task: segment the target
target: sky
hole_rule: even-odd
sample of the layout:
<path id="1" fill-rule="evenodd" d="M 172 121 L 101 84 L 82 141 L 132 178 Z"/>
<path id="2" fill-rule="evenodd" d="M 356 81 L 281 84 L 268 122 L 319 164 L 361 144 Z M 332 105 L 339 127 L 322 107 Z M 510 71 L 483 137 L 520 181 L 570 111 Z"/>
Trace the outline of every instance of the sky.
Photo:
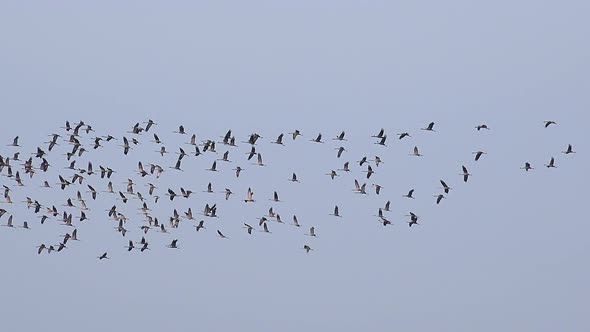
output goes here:
<path id="1" fill-rule="evenodd" d="M 84 180 L 99 190 L 98 199 L 92 202 L 85 186 L 55 189 L 59 174 L 73 176 L 63 155 L 71 148 L 64 142 L 49 154 L 50 171 L 23 178 L 24 188 L 3 175 L 0 183 L 9 186 L 14 204 L 0 203 L 14 218 L 15 226 L 27 220 L 32 230 L 0 228 L 2 325 L 11 330 L 103 331 L 109 329 L 194 331 L 196 327 L 211 331 L 391 330 L 416 331 L 587 331 L 590 327 L 589 226 L 585 211 L 590 162 L 585 124 L 588 120 L 590 77 L 588 1 L 497 1 L 487 3 L 454 0 L 448 1 L 218 1 L 210 2 L 106 1 L 0 2 L 0 112 L 3 116 L 0 138 L 0 155 L 7 157 L 20 150 L 23 161 L 40 146 L 47 151 L 48 134 L 63 131 L 64 121 L 89 123 L 96 131 L 81 138 L 87 146 L 95 135 L 112 135 L 120 139 L 77 158 L 77 167 L 107 165 L 117 171 L 111 180 L 120 191 L 129 177 L 147 197 L 146 182 L 157 183 L 162 200 L 155 204 L 148 199 L 153 214 L 166 221 L 174 209 L 200 211 L 206 203 L 218 203 L 219 220 L 207 220 L 207 229 L 196 233 L 189 220 L 167 234 L 148 232 L 151 250 L 144 253 L 125 251 L 128 239 L 139 240 L 144 219 L 138 214 L 139 200 L 125 204 L 104 192 L 107 183 L 94 175 Z M 22 203 L 26 196 L 59 208 L 80 189 L 89 203 L 88 221 L 74 221 L 80 240 L 62 252 L 38 255 L 35 247 L 41 243 L 57 244 L 69 228 L 54 218 L 41 225 L 37 216 Z M 183 172 L 172 170 L 180 146 L 192 152 L 187 137 L 172 132 L 182 125 L 201 140 L 220 139 L 231 128 L 240 146 L 229 149 L 218 143 L 218 153 L 184 157 Z M 245 232 L 242 223 L 256 224 L 271 206 L 287 221 L 296 214 L 302 228 L 270 221 L 271 234 Z M 248 134 L 256 132 L 262 136 L 257 146 L 267 166 L 259 167 L 246 160 Z M 129 218 L 125 239 L 105 212 L 115 203 Z M 137 162 L 161 164 L 166 170 L 160 179 L 138 177 Z M 356 161 L 378 155 L 384 161 L 369 180 Z M 169 202 L 164 195 L 166 188 L 191 188 L 194 197 Z M 158 123 L 146 134 L 130 135 L 131 126 L 151 119 Z M 390 199 L 389 226 L 384 227 L 374 215 Z M 141 140 L 126 157 L 119 146 L 123 136 Z M 440 192 L 440 178 L 454 188 L 438 206 L 433 196 Z M 353 171 L 332 180 L 325 174 L 340 167 L 349 160 Z M 304 134 L 295 141 L 286 135 L 284 147 L 269 143 L 296 128 Z M 158 134 L 171 154 L 160 158 L 150 132 Z M 232 163 L 218 162 L 219 173 L 205 171 L 227 149 Z M 354 194 L 353 179 L 368 183 L 369 195 Z M 380 127 L 388 132 L 387 148 L 373 144 Z M 256 203 L 243 203 L 248 186 L 254 189 Z M 419 214 L 419 225 L 408 228 L 408 212 Z M 462 164 L 473 174 L 466 184 L 460 177 Z M 221 192 L 227 187 L 236 193 L 226 202 Z M 246 169 L 237 180 L 231 169 L 239 165 Z M 419 130 L 434 120 L 436 133 Z M 334 205 L 339 205 L 342 218 L 330 217 Z M 179 250 L 165 248 L 174 238 L 179 239 Z M 345 129 L 347 142 L 331 140 Z M 324 145 L 308 141 L 322 132 Z M 282 203 L 270 202 L 273 191 L 279 192 Z M 385 189 L 377 196 L 370 184 L 380 184 Z M 484 122 L 492 129 L 478 132 L 474 127 Z M 21 148 L 7 146 L 18 134 Z M 348 148 L 340 159 L 335 156 L 339 145 Z M 422 157 L 409 156 L 414 146 L 419 146 Z M 476 163 L 472 151 L 488 152 Z M 218 228 L 230 238 L 223 241 L 214 234 Z M 408 131 L 413 137 L 398 140 L 396 134 Z M 561 154 L 571 143 L 577 154 Z M 543 167 L 553 155 L 556 169 Z M 414 187 L 416 199 L 401 197 Z M 203 193 L 210 181 L 217 194 Z M 46 179 L 55 187 L 50 189 L 38 187 Z M 304 235 L 314 225 L 318 238 Z M 521 167 L 528 161 L 535 168 L 527 173 Z M 99 261 L 96 257 L 106 251 L 111 259 Z M 544 120 L 555 120 L 555 125 L 544 129 Z M 288 182 L 295 171 L 301 183 Z M 302 248 L 305 243 L 315 249 L 307 254 Z"/>

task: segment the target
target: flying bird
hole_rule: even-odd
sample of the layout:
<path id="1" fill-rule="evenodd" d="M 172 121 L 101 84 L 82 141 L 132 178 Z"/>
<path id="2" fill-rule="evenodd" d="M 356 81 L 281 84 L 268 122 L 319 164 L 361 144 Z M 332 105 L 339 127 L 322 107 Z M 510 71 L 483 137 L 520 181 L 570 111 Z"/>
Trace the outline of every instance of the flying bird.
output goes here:
<path id="1" fill-rule="evenodd" d="M 385 135 L 385 129 L 383 128 L 381 128 L 377 135 L 370 136 L 374 138 L 378 138 L 380 139 L 384 137 Z"/>
<path id="2" fill-rule="evenodd" d="M 452 188 L 447 185 L 445 181 L 441 180 L 440 181 L 440 182 L 445 193 L 448 194 L 449 192 Z"/>
<path id="3" fill-rule="evenodd" d="M 250 189 L 252 188 L 248 188 L 246 199 L 245 198 L 244 202 L 254 202 L 253 195 L 254 194 L 252 190 Z"/>
<path id="4" fill-rule="evenodd" d="M 573 148 L 571 144 L 568 144 L 568 146 L 565 152 L 564 150 L 562 153 L 567 154 L 571 154 L 576 152 L 572 150 L 574 149 Z"/>
<path id="5" fill-rule="evenodd" d="M 375 144 L 383 146 L 387 146 L 386 143 L 387 135 L 384 135 L 380 140 L 380 141 L 375 143 Z"/>
<path id="6" fill-rule="evenodd" d="M 272 142 L 272 143 L 280 145 L 284 145 L 283 140 L 283 136 L 285 136 L 281 133 L 277 138 L 275 142 Z"/>
<path id="7" fill-rule="evenodd" d="M 470 174 L 467 169 L 463 164 L 462 169 L 463 173 L 459 175 L 462 175 L 463 177 L 464 182 L 467 182 L 468 178 L 471 174 Z"/>
<path id="8" fill-rule="evenodd" d="M 194 228 L 195 226 L 197 232 L 201 229 L 202 229 L 206 228 L 204 226 L 204 220 L 201 220 L 198 225 L 194 225 Z"/>
<path id="9" fill-rule="evenodd" d="M 544 121 L 544 127 L 546 128 L 550 126 L 551 125 L 556 125 L 556 122 L 551 120 L 547 120 L 549 121 Z"/>
<path id="10" fill-rule="evenodd" d="M 44 244 L 42 244 L 38 246 L 37 245 L 38 251 L 37 250 L 38 254 L 41 254 L 43 250 L 47 249 L 46 248 L 46 245 Z"/>
<path id="11" fill-rule="evenodd" d="M 310 141 L 318 143 L 323 143 L 325 142 L 321 141 L 322 137 L 322 135 L 320 132 L 315 139 L 311 139 Z"/>
<path id="12" fill-rule="evenodd" d="M 382 189 L 384 188 L 380 185 L 376 184 L 372 184 L 372 185 L 375 189 L 376 196 L 377 195 L 379 195 L 381 190 Z"/>
<path id="13" fill-rule="evenodd" d="M 430 131 L 436 131 L 433 128 L 435 124 L 436 123 L 432 122 L 430 123 L 429 123 L 427 127 L 423 128 L 421 128 L 421 130 Z"/>
<path id="14" fill-rule="evenodd" d="M 337 205 L 334 208 L 334 210 L 332 214 L 330 214 L 330 215 L 338 217 L 342 217 L 341 216 L 339 213 L 339 209 Z"/>
<path id="15" fill-rule="evenodd" d="M 475 154 L 475 161 L 478 161 L 484 153 L 485 154 L 487 153 L 483 151 L 477 151 L 472 153 L 473 154 Z"/>
<path id="16" fill-rule="evenodd" d="M 20 146 L 18 140 L 19 142 L 19 136 L 17 136 L 13 139 L 13 143 L 11 144 L 9 144 L 9 146 L 18 147 Z"/>
<path id="17" fill-rule="evenodd" d="M 339 135 L 334 138 L 333 139 L 333 140 L 346 141 L 345 136 L 345 131 L 342 131 Z"/>
<path id="18" fill-rule="evenodd" d="M 292 135 L 292 139 L 295 140 L 298 136 L 302 136 L 302 135 L 299 130 L 295 130 L 294 132 L 288 134 Z"/>
<path id="19" fill-rule="evenodd" d="M 247 229 L 248 234 L 252 234 L 252 230 L 255 229 L 250 225 L 246 223 L 244 223 L 244 227 L 243 228 Z"/>
<path id="20" fill-rule="evenodd" d="M 180 125 L 177 131 L 174 131 L 174 133 L 183 134 L 183 135 L 186 134 L 185 129 L 183 125 Z"/>
<path id="21" fill-rule="evenodd" d="M 263 230 L 260 232 L 271 233 L 268 228 L 268 227 L 267 223 L 264 223 L 262 224 Z"/>
<path id="22" fill-rule="evenodd" d="M 409 133 L 405 132 L 403 133 L 398 134 L 398 137 L 400 140 L 406 137 L 411 137 Z"/>
<path id="23" fill-rule="evenodd" d="M 414 199 L 413 195 L 414 191 L 414 189 L 411 189 L 411 191 L 410 189 L 406 195 L 402 195 L 402 197 L 410 198 Z"/>
<path id="24" fill-rule="evenodd" d="M 523 169 L 528 172 L 530 170 L 534 169 L 529 162 L 525 162 L 525 163 L 524 167 L 521 167 L 521 169 Z"/>

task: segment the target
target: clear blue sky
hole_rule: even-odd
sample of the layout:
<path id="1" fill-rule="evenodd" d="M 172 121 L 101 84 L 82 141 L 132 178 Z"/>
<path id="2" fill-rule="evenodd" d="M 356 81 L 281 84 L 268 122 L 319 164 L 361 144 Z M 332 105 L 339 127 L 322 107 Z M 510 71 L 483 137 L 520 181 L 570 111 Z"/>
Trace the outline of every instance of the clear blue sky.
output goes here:
<path id="1" fill-rule="evenodd" d="M 1 2 L 0 7 L 0 111 L 3 116 L 0 153 L 6 158 L 16 150 L 6 145 L 19 134 L 23 160 L 66 122 L 83 120 L 96 128 L 96 134 L 120 137 L 136 123 L 152 118 L 159 124 L 154 129 L 172 152 L 189 140 L 172 133 L 181 123 L 200 139 L 217 138 L 231 128 L 240 142 L 254 131 L 264 136 L 259 147 L 268 166 L 261 169 L 245 161 L 246 143 L 230 151 L 231 165 L 220 164 L 216 174 L 205 171 L 217 156 L 187 157 L 183 174 L 170 169 L 177 155 L 161 158 L 146 134 L 141 136 L 142 143 L 124 159 L 118 142 L 79 158 L 79 167 L 90 161 L 115 168 L 115 188 L 124 190 L 123 181 L 133 175 L 145 195 L 144 182 L 134 172 L 137 161 L 161 163 L 167 170 L 158 183 L 161 197 L 166 188 L 188 187 L 197 193 L 189 201 L 151 203 L 154 215 L 165 221 L 173 209 L 201 211 L 205 203 L 219 203 L 219 220 L 209 222 L 207 231 L 197 234 L 187 220 L 171 234 L 148 233 L 152 251 L 127 253 L 123 247 L 128 239 L 139 240 L 142 221 L 136 200 L 125 205 L 104 193 L 88 205 L 90 221 L 77 225 L 80 241 L 61 253 L 36 255 L 38 243 L 57 244 L 60 235 L 71 230 L 54 219 L 44 225 L 20 202 L 28 196 L 61 209 L 67 197 L 75 197 L 76 187 L 63 191 L 37 188 L 44 179 L 56 184 L 58 174 L 69 175 L 62 155 L 68 148 L 64 142 L 49 158 L 51 171 L 25 180 L 23 189 L 4 176 L 0 182 L 11 186 L 15 203 L 7 207 L 18 225 L 28 220 L 33 230 L 0 228 L 2 327 L 7 330 L 103 331 L 107 330 L 178 331 L 326 331 L 392 330 L 407 331 L 589 331 L 590 280 L 587 205 L 590 164 L 587 129 L 590 81 L 588 1 L 498 1 L 487 3 L 453 1 L 297 1 L 200 2 L 104 1 Z M 385 186 L 380 196 L 352 194 L 353 178 L 364 179 L 359 167 L 333 181 L 323 174 L 366 156 L 384 159 L 369 182 Z M 270 222 L 271 234 L 246 235 L 242 222 L 253 223 L 273 205 L 285 221 L 296 213 L 303 229 Z M 116 203 L 129 218 L 127 238 L 121 238 L 104 211 Z M 269 144 L 278 134 L 299 128 L 305 136 L 282 147 Z M 390 199 L 392 226 L 382 227 L 373 215 Z M 333 136 L 346 129 L 348 151 L 337 160 Z M 209 181 L 217 192 L 229 187 L 237 194 L 226 203 L 222 196 L 203 193 Z M 454 188 L 438 207 L 434 202 L 442 178 Z M 376 146 L 370 138 L 383 126 L 389 134 L 388 147 Z M 404 215 L 412 211 L 420 216 L 421 226 L 408 228 Z M 248 186 L 254 189 L 257 203 L 247 205 L 242 201 Z M 459 175 L 462 163 L 474 174 L 466 185 Z M 230 169 L 237 165 L 247 168 L 237 181 Z M 338 220 L 328 215 L 337 203 L 344 217 Z M 570 142 L 579 153 L 567 156 L 560 153 Z M 180 251 L 164 248 L 174 237 L 179 239 Z M 424 155 L 421 159 L 407 156 L 416 144 Z M 86 181 L 104 191 L 105 184 L 95 176 Z M 472 152 L 480 149 L 489 152 L 475 164 Z M 435 120 L 436 134 L 418 130 Z M 474 126 L 486 122 L 493 130 L 477 133 Z M 322 131 L 326 145 L 308 142 Z M 394 134 L 409 130 L 413 137 L 399 141 Z M 231 238 L 225 242 L 214 235 L 218 227 Z M 304 236 L 310 226 L 316 226 L 317 239 Z M 519 168 L 528 160 L 536 169 L 527 173 Z M 284 203 L 268 201 L 276 189 Z M 554 155 L 557 169 L 542 167 Z M 415 201 L 401 197 L 415 187 Z M 558 124 L 545 130 L 543 120 L 555 120 Z M 296 171 L 301 184 L 286 181 Z M 316 249 L 307 255 L 301 248 L 307 243 Z M 95 259 L 108 250 L 110 261 Z"/>

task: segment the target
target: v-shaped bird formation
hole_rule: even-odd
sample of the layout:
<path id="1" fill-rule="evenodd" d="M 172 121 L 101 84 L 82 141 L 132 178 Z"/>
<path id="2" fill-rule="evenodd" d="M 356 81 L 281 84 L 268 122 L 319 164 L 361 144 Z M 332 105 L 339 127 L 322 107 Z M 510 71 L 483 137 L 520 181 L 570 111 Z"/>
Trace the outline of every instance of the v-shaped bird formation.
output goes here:
<path id="1" fill-rule="evenodd" d="M 341 161 L 348 152 L 346 131 L 341 131 L 327 141 L 322 133 L 310 133 L 311 139 L 301 140 L 302 132 L 297 129 L 287 133 L 290 137 L 281 132 L 275 139 L 266 139 L 258 133 L 247 134 L 243 140 L 236 138 L 232 130 L 228 130 L 218 138 L 202 138 L 188 132 L 182 124 L 174 131 L 156 133 L 157 123 L 150 120 L 132 126 L 129 131 L 121 135 L 108 134 L 96 136 L 94 127 L 82 121 L 71 124 L 67 120 L 57 133 L 52 133 L 49 140 L 33 149 L 29 159 L 21 159 L 21 155 L 27 154 L 19 136 L 9 141 L 0 157 L 0 172 L 3 176 L 4 191 L 0 219 L 4 228 L 36 231 L 48 223 L 60 223 L 68 232 L 37 245 L 37 254 L 74 250 L 79 243 L 77 226 L 97 218 L 111 221 L 114 231 L 126 238 L 131 225 L 137 226 L 140 232 L 129 232 L 135 239 L 124 240 L 119 250 L 144 252 L 153 249 L 148 239 L 157 233 L 166 234 L 190 230 L 197 233 L 211 232 L 220 239 L 229 240 L 238 231 L 253 237 L 258 233 L 272 234 L 273 223 L 284 224 L 281 215 L 271 206 L 266 215 L 261 215 L 256 223 L 249 221 L 226 223 L 212 222 L 219 219 L 217 199 L 227 201 L 237 199 L 243 204 L 265 205 L 267 200 L 273 203 L 282 202 L 279 190 L 274 190 L 267 196 L 259 196 L 255 187 L 249 187 L 243 194 L 235 193 L 231 188 L 215 189 L 215 183 L 211 180 L 201 193 L 184 188 L 160 188 L 161 178 L 169 172 L 178 172 L 192 176 L 223 172 L 235 180 L 248 176 L 248 167 L 273 167 L 266 163 L 272 156 L 263 155 L 266 144 L 285 146 L 292 144 L 317 144 L 325 150 L 327 158 L 333 158 L 336 165 L 344 165 L 325 173 L 332 181 L 341 176 L 350 178 L 353 194 L 379 196 L 386 187 L 373 182 L 369 188 L 360 179 L 370 179 L 376 175 L 387 180 L 387 174 L 377 174 L 376 170 L 384 160 L 377 155 L 372 159 L 360 155 L 353 170 L 351 161 Z M 89 161 L 81 168 L 76 163 L 84 156 L 90 158 L 97 149 L 107 149 L 113 156 L 129 158 L 131 150 L 142 149 L 149 152 L 153 159 L 147 162 L 138 159 L 136 170 L 117 170 L 96 161 Z M 174 208 L 164 222 L 154 211 L 160 204 L 163 195 L 171 204 L 196 197 L 205 205 L 201 213 L 194 213 L 191 206 L 185 211 Z M 433 204 L 442 204 L 453 188 L 447 184 L 459 179 L 467 183 L 472 175 L 465 165 L 457 164 L 457 172 L 439 180 L 441 192 L 433 192 Z M 296 214 L 287 218 L 296 231 L 295 236 L 302 236 L 301 249 L 308 253 L 314 250 L 310 239 L 317 242 L 316 224 L 301 225 Z M 31 218 L 38 217 L 39 224 L 31 224 L 30 219 L 16 220 L 10 209 L 21 201 L 12 201 L 13 193 L 17 191 L 27 198 L 23 201 Z M 393 224 L 394 218 L 385 215 L 391 211 L 389 199 L 384 205 L 375 207 L 377 221 L 385 227 Z M 366 138 L 384 150 L 388 147 L 387 132 L 383 127 L 375 134 L 367 133 Z M 53 198 L 64 202 L 59 208 L 55 205 L 35 199 L 39 190 L 51 190 Z M 326 216 L 340 220 L 346 219 L 346 211 L 342 212 L 338 206 L 326 203 Z M 294 170 L 274 170 L 285 174 L 284 180 L 298 185 L 301 179 Z M 104 212 L 96 212 L 89 218 L 88 214 L 97 200 L 113 206 Z M 164 145 L 169 135 L 185 137 L 181 146 L 169 147 Z M 196 158 L 210 166 L 206 168 L 184 167 L 187 158 Z M 116 172 L 136 174 L 123 183 L 113 183 L 112 176 Z M 420 225 L 418 214 L 411 210 L 406 216 L 408 227 Z M 486 159 L 487 151 L 478 150 L 473 152 L 475 163 Z M 431 122 L 419 129 L 436 136 L 435 122 Z M 103 248 L 96 248 L 99 261 L 109 259 L 109 253 Z M 165 247 L 172 249 L 182 248 L 182 243 L 175 237 Z M 176 154 L 174 163 L 166 164 L 158 160 L 168 154 Z M 136 215 L 125 214 L 120 205 L 137 207 Z M 414 146 L 406 158 L 423 156 L 418 146 Z M 576 153 L 572 144 L 564 144 L 563 156 Z M 524 161 L 521 168 L 525 172 L 535 171 L 535 167 L 528 161 Z M 413 139 L 409 131 L 396 134 L 398 140 Z M 415 188 L 410 188 L 401 199 L 414 199 Z M 548 169 L 557 168 L 555 155 L 544 166 Z M 50 167 L 60 171 L 56 179 L 47 177 Z M 491 130 L 485 123 L 474 126 L 477 132 Z M 138 185 L 139 179 L 148 179 L 145 193 Z M 554 121 L 544 121 L 544 129 L 558 124 Z M 76 194 L 71 198 L 66 193 L 73 189 Z M 226 163 L 233 163 L 233 168 L 219 166 Z M 225 151 L 220 155 L 217 150 L 221 145 Z"/>

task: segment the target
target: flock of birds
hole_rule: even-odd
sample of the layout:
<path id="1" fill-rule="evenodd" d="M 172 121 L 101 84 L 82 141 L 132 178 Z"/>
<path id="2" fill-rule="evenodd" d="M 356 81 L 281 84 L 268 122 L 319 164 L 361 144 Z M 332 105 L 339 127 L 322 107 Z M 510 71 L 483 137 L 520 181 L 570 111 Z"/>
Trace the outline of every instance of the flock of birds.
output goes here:
<path id="1" fill-rule="evenodd" d="M 60 210 L 55 205 L 44 204 L 33 198 L 34 192 L 23 201 L 29 210 L 40 219 L 41 226 L 48 220 L 56 220 L 72 230 L 59 238 L 58 244 L 41 244 L 37 246 L 37 253 L 60 252 L 79 239 L 77 225 L 87 220 L 88 203 L 100 199 L 113 201 L 113 197 L 125 205 L 137 203 L 142 222 L 139 227 L 143 233 L 140 239 L 127 241 L 126 251 L 137 250 L 141 252 L 151 249 L 147 236 L 153 232 L 169 233 L 178 228 L 183 221 L 191 223 L 196 232 L 205 231 L 213 219 L 218 217 L 216 203 L 206 204 L 201 213 L 201 219 L 189 207 L 184 213 L 174 209 L 166 222 L 160 222 L 152 212 L 152 207 L 157 204 L 163 195 L 173 203 L 179 199 L 187 199 L 196 193 L 182 187 L 178 190 L 172 188 L 160 189 L 157 184 L 161 176 L 167 172 L 182 172 L 185 158 L 201 158 L 208 154 L 218 155 L 216 149 L 220 145 L 227 149 L 220 159 L 214 158 L 207 172 L 219 172 L 218 163 L 230 162 L 230 150 L 242 145 L 247 147 L 246 158 L 235 158 L 245 163 L 254 159 L 254 166 L 266 167 L 259 145 L 263 137 L 257 133 L 250 134 L 247 139 L 238 143 L 231 129 L 218 139 L 197 140 L 196 134 L 188 134 L 182 125 L 171 134 L 191 137 L 175 152 L 169 151 L 155 131 L 157 124 L 151 120 L 135 124 L 122 138 L 109 135 L 95 136 L 92 126 L 81 121 L 71 124 L 68 120 L 60 133 L 51 134 L 46 146 L 38 147 L 27 160 L 21 159 L 20 142 L 18 135 L 8 146 L 11 156 L 6 157 L 0 156 L 0 174 L 13 183 L 4 183 L 4 203 L 10 206 L 16 203 L 11 198 L 13 191 L 34 187 L 25 184 L 27 176 L 37 179 L 52 166 L 49 161 L 56 154 L 55 149 L 59 145 L 72 146 L 65 151 L 67 175 L 58 175 L 58 182 L 53 184 L 43 178 L 40 183 L 42 188 L 59 192 L 75 187 L 76 197 L 68 197 Z M 82 169 L 76 166 L 77 159 L 98 149 L 118 149 L 120 154 L 127 156 L 147 135 L 161 157 L 171 153 L 179 154 L 174 165 L 164 165 L 154 162 L 144 164 L 139 160 L 135 171 L 138 177 L 152 179 L 147 185 L 147 193 L 137 189 L 137 179 L 128 178 L 122 190 L 116 189 L 110 177 L 117 171 L 105 165 L 100 165 L 97 171 L 90 160 Z M 241 227 L 251 236 L 255 230 L 270 234 L 269 223 L 274 222 L 283 223 L 280 214 L 270 207 L 267 214 L 258 218 L 257 224 L 245 222 Z M 128 231 L 128 224 L 134 217 L 125 215 L 115 203 L 105 214 L 105 219 L 113 220 L 115 231 L 125 237 Z M 369 160 L 366 156 L 357 161 L 367 180 L 375 173 L 374 167 L 384 162 L 379 156 Z M 22 221 L 17 227 L 10 209 L 0 208 L 0 219 L 6 219 L 2 226 L 9 228 L 32 229 L 28 221 Z M 390 211 L 390 200 L 377 210 L 376 218 L 384 226 L 392 225 L 392 221 L 385 215 Z M 388 134 L 382 129 L 370 137 L 376 145 L 387 146 Z M 440 183 L 442 191 L 434 196 L 436 204 L 440 204 L 452 188 L 441 178 Z M 346 161 L 341 168 L 326 173 L 332 180 L 344 173 L 352 172 L 350 161 Z M 254 188 L 249 187 L 244 194 L 243 204 L 256 204 Z M 354 193 L 368 195 L 367 184 L 354 179 Z M 407 224 L 411 227 L 419 224 L 419 215 L 409 211 Z M 461 165 L 461 178 L 467 183 L 471 174 L 465 165 Z M 330 140 L 343 143 L 347 141 L 346 132 L 342 131 Z M 285 134 L 281 133 L 271 144 L 287 145 Z M 292 141 L 301 140 L 302 133 L 298 130 L 287 133 Z M 229 187 L 222 191 L 225 200 L 233 199 L 234 193 Z M 310 226 L 304 234 L 312 238 L 316 237 L 316 227 Z M 244 168 L 236 165 L 231 176 L 240 177 Z M 302 227 L 296 215 L 291 215 L 291 224 L 297 228 Z M 180 248 L 178 239 L 173 239 L 166 247 L 174 249 Z M 415 145 L 409 155 L 416 158 L 423 155 Z M 412 137 L 408 131 L 397 134 L 398 141 Z M 342 217 L 337 204 L 329 215 L 338 218 Z M 431 122 L 420 130 L 435 132 L 435 123 Z M 321 133 L 308 141 L 312 143 L 324 143 Z M 270 200 L 274 203 L 281 202 L 278 191 L 274 191 Z M 341 159 L 346 147 L 336 147 L 336 158 Z M 576 153 L 569 143 L 562 153 L 566 155 Z M 223 230 L 217 227 L 216 234 L 220 239 L 228 239 Z M 529 161 L 520 168 L 527 172 L 535 169 Z M 474 151 L 474 160 L 479 161 L 486 151 Z M 476 131 L 491 130 L 485 123 L 475 126 Z M 308 242 L 301 247 L 307 254 L 314 249 Z M 544 167 L 556 168 L 555 159 L 553 156 Z M 300 181 L 294 171 L 288 180 L 295 183 Z M 205 193 L 215 193 L 213 186 L 209 181 Z M 377 196 L 384 187 L 372 183 Z M 413 199 L 414 189 L 410 189 L 403 197 Z M 100 260 L 109 259 L 107 251 L 96 257 Z M 553 121 L 545 121 L 544 128 L 557 124 Z M 100 192 L 99 186 L 107 190 Z M 192 148 L 184 150 L 187 145 Z"/>

